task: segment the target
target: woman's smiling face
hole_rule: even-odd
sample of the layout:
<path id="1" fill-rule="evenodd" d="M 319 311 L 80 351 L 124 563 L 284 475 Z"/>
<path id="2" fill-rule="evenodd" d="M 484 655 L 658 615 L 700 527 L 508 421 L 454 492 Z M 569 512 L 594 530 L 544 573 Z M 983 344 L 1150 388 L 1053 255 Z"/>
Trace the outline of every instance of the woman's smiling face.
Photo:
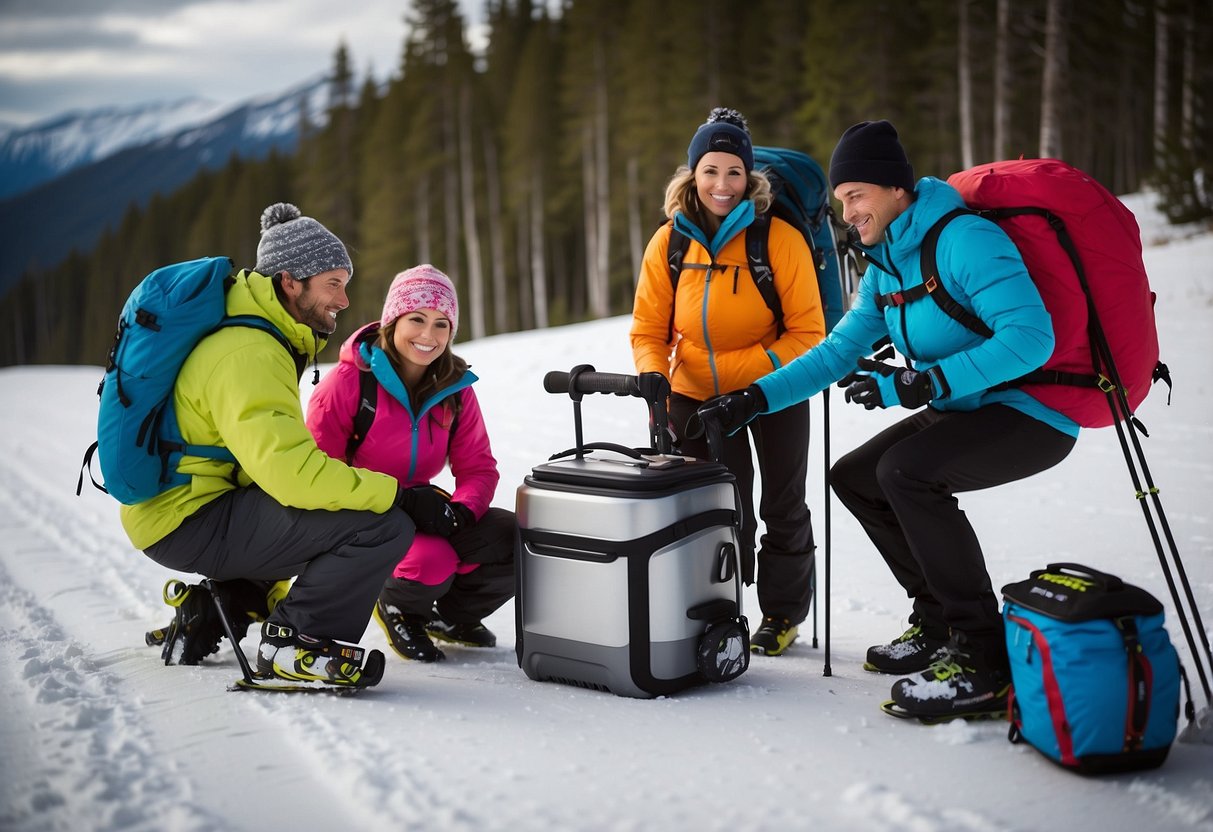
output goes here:
<path id="1" fill-rule="evenodd" d="M 721 151 L 713 151 L 703 155 L 697 165 L 694 174 L 697 195 L 701 203 L 710 214 L 718 218 L 724 218 L 737 206 L 744 197 L 749 179 L 741 158 L 733 154 Z"/>
<path id="2" fill-rule="evenodd" d="M 420 379 L 426 368 L 446 350 L 451 336 L 451 323 L 445 314 L 435 309 L 419 309 L 407 313 L 397 319 L 393 336 L 393 344 L 403 363 L 407 382 Z"/>

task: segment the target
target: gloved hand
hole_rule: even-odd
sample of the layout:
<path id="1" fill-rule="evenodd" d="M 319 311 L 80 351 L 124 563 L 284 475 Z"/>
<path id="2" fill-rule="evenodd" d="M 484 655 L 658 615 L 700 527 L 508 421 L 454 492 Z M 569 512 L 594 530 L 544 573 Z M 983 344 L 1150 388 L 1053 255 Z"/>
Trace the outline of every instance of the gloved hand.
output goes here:
<path id="1" fill-rule="evenodd" d="M 869 410 L 888 407 L 899 404 L 912 410 L 925 405 L 936 395 L 933 378 L 938 376 L 943 390 L 947 389 L 946 383 L 942 383 L 942 374 L 936 366 L 927 371 L 920 372 L 908 367 L 900 367 L 866 358 L 860 358 L 857 363 L 860 372 L 850 374 L 839 383 L 849 382 L 845 394 L 845 401 L 859 403 Z"/>
<path id="2" fill-rule="evenodd" d="M 751 385 L 743 390 L 736 391 L 711 399 L 700 406 L 695 413 L 705 431 L 713 424 L 727 436 L 731 436 L 759 415 L 768 405 L 761 388 L 756 385 Z"/>
<path id="3" fill-rule="evenodd" d="M 655 388 L 660 387 L 664 382 L 668 387 L 668 383 L 665 378 L 664 374 L 657 372 L 646 372 L 638 374 L 638 383 L 642 390 L 647 383 Z"/>
<path id="4" fill-rule="evenodd" d="M 637 377 L 637 386 L 641 396 L 649 405 L 649 431 L 652 446 L 660 453 L 668 453 L 672 451 L 676 438 L 669 424 L 669 406 L 670 384 L 661 372 L 642 372 Z"/>
<path id="5" fill-rule="evenodd" d="M 457 519 L 457 527 L 455 531 L 463 531 L 475 525 L 477 519 L 473 511 L 463 503 L 452 501 L 450 504 L 451 509 L 455 512 Z"/>
<path id="6" fill-rule="evenodd" d="M 425 533 L 448 537 L 456 531 L 459 525 L 459 516 L 450 501 L 450 495 L 436 486 L 426 485 L 407 488 L 398 488 L 395 504 L 405 511 L 413 520 L 418 530 Z"/>

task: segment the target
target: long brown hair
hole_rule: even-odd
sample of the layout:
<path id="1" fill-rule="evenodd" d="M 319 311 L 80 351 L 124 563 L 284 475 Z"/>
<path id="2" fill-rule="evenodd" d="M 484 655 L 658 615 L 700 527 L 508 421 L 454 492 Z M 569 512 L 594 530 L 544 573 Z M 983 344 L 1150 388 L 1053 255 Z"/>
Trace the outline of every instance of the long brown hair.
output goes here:
<path id="1" fill-rule="evenodd" d="M 420 384 L 414 389 L 404 382 L 403 361 L 394 344 L 394 334 L 399 317 L 379 330 L 376 344 L 388 357 L 409 394 L 411 404 L 414 410 L 435 393 L 458 380 L 469 369 L 466 361 L 453 353 L 449 341 L 440 356 L 427 367 Z M 458 396 L 451 396 L 444 400 L 444 404 L 449 410 L 451 418 L 457 416 L 462 406 L 462 399 Z"/>

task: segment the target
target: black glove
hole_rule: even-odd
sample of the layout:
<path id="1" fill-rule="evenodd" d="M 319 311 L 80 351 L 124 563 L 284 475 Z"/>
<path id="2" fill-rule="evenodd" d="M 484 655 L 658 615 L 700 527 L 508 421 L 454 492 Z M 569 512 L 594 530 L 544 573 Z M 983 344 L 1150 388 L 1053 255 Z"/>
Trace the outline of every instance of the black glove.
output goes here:
<path id="1" fill-rule="evenodd" d="M 866 358 L 860 358 L 857 363 L 860 373 L 853 373 L 842 380 L 850 382 L 846 389 L 845 400 L 863 405 L 867 409 L 884 408 L 898 404 L 909 409 L 916 409 L 928 403 L 935 395 L 934 377 L 938 376 L 943 390 L 947 391 L 947 384 L 942 382 L 943 376 L 936 366 L 922 372 L 907 367 L 900 367 Z"/>
<path id="2" fill-rule="evenodd" d="M 878 362 L 896 357 L 896 352 L 887 336 L 873 344 L 871 348 L 875 351 L 869 360 L 860 359 L 861 368 L 864 363 Z M 872 372 L 858 367 L 836 382 L 836 386 L 844 389 L 859 381 L 866 380 Z"/>
<path id="3" fill-rule="evenodd" d="M 456 531 L 463 531 L 470 528 L 475 525 L 477 519 L 473 511 L 463 503 L 452 501 L 450 504 L 451 509 L 455 512 L 457 520 L 457 526 Z"/>
<path id="4" fill-rule="evenodd" d="M 659 388 L 663 383 L 668 387 L 668 382 L 663 374 L 659 372 L 647 372 L 638 374 L 638 384 L 643 390 L 646 385 L 651 385 L 655 389 Z"/>
<path id="5" fill-rule="evenodd" d="M 408 488 L 398 488 L 396 504 L 412 518 L 418 530 L 425 533 L 448 537 L 458 529 L 459 518 L 450 501 L 450 495 L 441 489 L 431 485 L 425 485 Z"/>
<path id="6" fill-rule="evenodd" d="M 709 400 L 698 408 L 696 414 L 704 432 L 712 425 L 716 426 L 726 435 L 731 436 L 759 415 L 767 406 L 767 402 L 761 389 L 756 385 L 751 385 L 743 390 L 735 391 Z"/>

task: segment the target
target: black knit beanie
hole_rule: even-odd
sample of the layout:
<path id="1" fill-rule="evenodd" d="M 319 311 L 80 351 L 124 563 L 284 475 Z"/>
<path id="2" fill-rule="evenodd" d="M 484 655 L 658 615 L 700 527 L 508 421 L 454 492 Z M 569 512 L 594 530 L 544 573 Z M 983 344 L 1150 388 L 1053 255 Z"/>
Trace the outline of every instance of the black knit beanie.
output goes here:
<path id="1" fill-rule="evenodd" d="M 829 173 L 830 184 L 833 189 L 844 182 L 861 182 L 884 186 L 897 186 L 909 191 L 914 191 L 915 181 L 913 169 L 900 142 L 895 127 L 887 120 L 861 122 L 847 129 L 838 142 L 831 157 Z"/>

